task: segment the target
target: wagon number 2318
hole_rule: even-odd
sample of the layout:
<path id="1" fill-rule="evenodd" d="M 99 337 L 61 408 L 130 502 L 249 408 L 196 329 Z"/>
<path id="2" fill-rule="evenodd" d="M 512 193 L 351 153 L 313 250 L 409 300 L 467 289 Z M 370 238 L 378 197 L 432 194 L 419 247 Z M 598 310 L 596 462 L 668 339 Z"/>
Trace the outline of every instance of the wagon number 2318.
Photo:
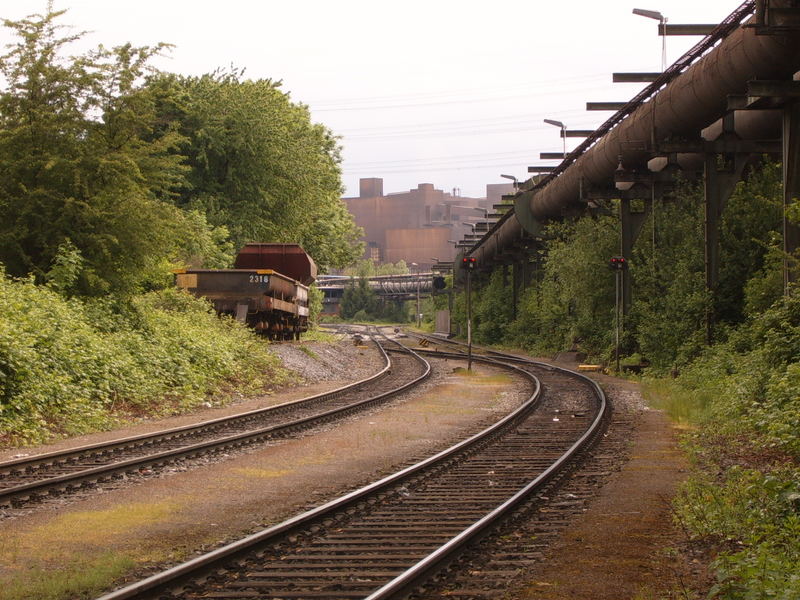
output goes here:
<path id="1" fill-rule="evenodd" d="M 250 275 L 249 278 L 250 283 L 269 283 L 269 275 Z"/>

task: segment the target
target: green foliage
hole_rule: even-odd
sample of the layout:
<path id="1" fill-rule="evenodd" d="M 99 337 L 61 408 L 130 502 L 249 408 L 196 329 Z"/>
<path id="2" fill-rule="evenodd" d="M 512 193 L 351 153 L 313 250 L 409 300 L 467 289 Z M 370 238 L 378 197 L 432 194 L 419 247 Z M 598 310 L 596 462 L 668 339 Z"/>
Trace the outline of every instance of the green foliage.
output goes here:
<path id="1" fill-rule="evenodd" d="M 82 35 L 65 34 L 59 20 L 65 12 L 48 8 L 46 14 L 3 23 L 14 37 L 0 60 L 0 220 L 0 258 L 11 276 L 35 275 L 37 282 L 48 281 L 63 293 L 87 296 L 134 293 L 170 285 L 169 269 L 179 266 L 229 267 L 234 249 L 249 241 L 300 242 L 322 268 L 347 265 L 363 252 L 357 238 L 361 235 L 341 199 L 339 146 L 327 128 L 311 122 L 308 107 L 292 102 L 272 80 L 246 81 L 237 73 L 219 73 L 193 78 L 155 73 L 148 63 L 168 46 L 99 48 L 77 56 L 69 56 L 70 48 Z"/>
<path id="2" fill-rule="evenodd" d="M 345 319 L 355 319 L 357 314 L 363 313 L 361 319 L 365 319 L 367 314 L 374 314 L 377 310 L 379 301 L 375 292 L 369 287 L 368 280 L 363 278 L 352 278 L 347 286 L 344 290 L 340 304 L 341 316 Z"/>
<path id="3" fill-rule="evenodd" d="M 492 273 L 487 284 L 481 287 L 481 293 L 473 298 L 473 309 L 475 338 L 477 342 L 491 344 L 501 342 L 505 337 L 507 328 L 513 319 L 513 306 L 507 301 L 511 291 L 508 273 L 501 269 L 496 269 Z"/>
<path id="4" fill-rule="evenodd" d="M 366 276 L 360 274 L 359 278 L 352 277 L 344 291 L 340 304 L 341 315 L 342 319 L 360 322 L 371 321 L 405 322 L 409 321 L 407 303 L 380 299 L 370 287 Z M 362 272 L 368 272 L 368 266 L 366 261 L 361 264 Z"/>
<path id="5" fill-rule="evenodd" d="M 763 265 L 746 283 L 744 289 L 744 312 L 746 316 L 753 317 L 765 311 L 783 295 L 784 291 L 783 263 L 784 255 L 782 248 L 782 236 L 773 235 L 769 241 L 769 247 L 763 258 Z"/>
<path id="6" fill-rule="evenodd" d="M 354 261 L 364 250 L 358 239 L 361 233 L 341 200 L 340 151 L 336 138 L 326 127 L 311 122 L 308 107 L 291 101 L 289 95 L 280 90 L 280 83 L 269 79 L 247 80 L 237 71 L 217 72 L 198 77 L 161 74 L 149 80 L 147 90 L 156 97 L 157 113 L 161 122 L 175 125 L 185 140 L 175 154 L 184 157 L 190 171 L 175 200 L 177 206 L 200 209 L 214 225 L 227 227 L 236 247 L 255 241 L 298 242 L 309 252 L 323 271 L 330 267 L 342 267 Z"/>
<path id="7" fill-rule="evenodd" d="M 673 201 L 656 206 L 656 237 L 653 245 L 653 220 L 649 219 L 643 230 L 635 249 L 632 270 L 635 294 L 627 327 L 636 340 L 640 353 L 647 358 L 657 370 L 685 364 L 698 354 L 705 344 L 705 320 L 710 308 L 710 300 L 705 287 L 703 236 L 703 208 L 698 189 L 685 185 Z"/>
<path id="8" fill-rule="evenodd" d="M 577 343 L 592 353 L 606 354 L 610 346 L 614 300 L 614 278 L 607 266 L 608 258 L 616 253 L 617 223 L 614 217 L 606 216 L 597 218 L 554 224 L 548 227 L 545 260 L 540 280 L 522 294 L 517 321 L 508 326 L 510 341 L 537 352 L 556 351 L 571 347 Z"/>
<path id="9" fill-rule="evenodd" d="M 404 260 L 401 260 L 396 263 L 387 263 L 377 264 L 373 261 L 369 259 L 358 260 L 354 265 L 344 269 L 343 274 L 350 276 L 366 277 L 370 277 L 382 275 L 395 275 L 408 274 L 409 270 L 408 266 Z"/>
<path id="10" fill-rule="evenodd" d="M 3 21 L 6 28 L 17 37 L 0 59 L 3 86 L 0 90 L 0 184 L 0 257 L 11 275 L 22 276 L 32 272 L 40 281 L 53 269 L 64 274 L 64 255 L 57 254 L 69 240 L 84 260 L 72 289 L 85 294 L 103 294 L 110 290 L 130 292 L 138 288 L 144 276 L 172 245 L 171 232 L 176 223 L 174 210 L 160 202 L 182 175 L 181 158 L 170 153 L 180 138 L 169 128 L 152 136 L 153 97 L 138 84 L 148 71 L 148 60 L 163 50 L 163 46 L 135 48 L 129 45 L 108 49 L 103 48 L 75 57 L 65 57 L 69 47 L 81 35 L 62 35 L 57 20 L 63 13 L 50 10 L 44 15 L 35 15 L 19 21 Z"/>
<path id="11" fill-rule="evenodd" d="M 261 387 L 273 375 L 280 379 L 276 360 L 267 352 L 265 344 L 233 320 L 216 318 L 207 303 L 173 289 L 134 297 L 129 300 L 98 299 L 85 302 L 65 299 L 52 290 L 26 281 L 11 281 L 3 275 L 0 279 L 0 438 L 5 444 L 41 441 L 52 435 L 76 434 L 112 425 L 118 416 L 178 411 L 198 404 L 225 382 L 235 381 Z"/>
<path id="12" fill-rule="evenodd" d="M 206 215 L 198 210 L 179 211 L 179 226 L 174 232 L 174 240 L 177 246 L 174 262 L 178 263 L 180 267 L 219 269 L 232 267 L 237 250 L 229 239 L 229 232 L 225 226 L 215 226 L 208 223 Z"/>
<path id="13" fill-rule="evenodd" d="M 312 328 L 316 327 L 319 323 L 319 319 L 322 312 L 324 295 L 323 291 L 318 288 L 316 284 L 312 284 L 309 288 L 309 321 Z"/>
<path id="14" fill-rule="evenodd" d="M 720 320 L 730 323 L 741 322 L 746 314 L 754 314 L 754 285 L 746 284 L 758 274 L 764 283 L 758 293 L 762 298 L 759 307 L 763 311 L 782 294 L 782 263 L 775 260 L 776 249 L 782 237 L 782 223 L 783 197 L 780 164 L 764 160 L 759 167 L 751 172 L 746 180 L 739 183 L 723 211 L 720 233 L 720 268 L 718 289 L 714 299 L 716 316 Z M 780 287 L 774 285 L 777 280 L 781 281 Z"/>
<path id="15" fill-rule="evenodd" d="M 696 465 L 676 504 L 676 515 L 692 535 L 712 541 L 720 551 L 714 566 L 718 581 L 710 597 L 727 599 L 776 598 L 796 598 L 800 592 L 800 579 L 797 575 L 800 552 L 800 472 L 797 467 L 800 456 L 800 442 L 797 435 L 800 424 L 800 299 L 796 293 L 779 300 L 762 314 L 752 316 L 749 321 L 729 333 L 725 342 L 708 348 L 673 381 L 651 381 L 645 389 L 667 399 L 667 408 L 689 407 L 688 420 L 700 427 L 691 438 Z"/>
<path id="16" fill-rule="evenodd" d="M 45 279 L 49 287 L 64 295 L 68 295 L 77 282 L 84 263 L 83 257 L 80 252 L 70 239 L 66 238 L 65 240 L 58 248 L 56 256 L 50 269 L 45 275 Z"/>
<path id="17" fill-rule="evenodd" d="M 735 466 L 726 471 L 720 482 L 703 475 L 694 475 L 683 487 L 676 501 L 678 515 L 685 528 L 698 538 L 704 538 L 728 549 L 719 556 L 713 565 L 716 569 L 718 582 L 712 589 L 709 597 L 730 600 L 747 600 L 765 598 L 796 598 L 800 596 L 800 576 L 797 569 L 800 557 L 800 470 L 789 468 L 777 469 L 767 473 Z"/>

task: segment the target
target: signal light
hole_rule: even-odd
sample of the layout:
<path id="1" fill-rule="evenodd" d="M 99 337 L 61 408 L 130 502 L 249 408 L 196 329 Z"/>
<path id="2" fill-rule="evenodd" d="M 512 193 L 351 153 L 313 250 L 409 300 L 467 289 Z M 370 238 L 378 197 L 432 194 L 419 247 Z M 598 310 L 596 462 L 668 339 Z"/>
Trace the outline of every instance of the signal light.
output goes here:
<path id="1" fill-rule="evenodd" d="M 612 256 L 609 261 L 609 267 L 613 270 L 622 270 L 627 268 L 627 263 L 626 259 L 622 256 Z"/>
<path id="2" fill-rule="evenodd" d="M 467 269 L 474 269 L 476 264 L 476 258 L 472 257 L 463 257 L 462 260 L 462 268 Z"/>

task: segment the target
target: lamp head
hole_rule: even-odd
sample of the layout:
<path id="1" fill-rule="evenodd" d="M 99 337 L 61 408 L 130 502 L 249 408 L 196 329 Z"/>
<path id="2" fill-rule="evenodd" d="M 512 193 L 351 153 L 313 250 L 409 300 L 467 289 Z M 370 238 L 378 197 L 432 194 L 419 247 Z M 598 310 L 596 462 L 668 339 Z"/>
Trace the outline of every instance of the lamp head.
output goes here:
<path id="1" fill-rule="evenodd" d="M 644 17 L 649 18 L 663 22 L 666 21 L 664 17 L 660 12 L 651 10 L 634 8 L 632 11 L 633 14 Z"/>
<path id="2" fill-rule="evenodd" d="M 543 119 L 544 123 L 559 127 L 563 129 L 567 129 L 564 123 L 556 120 L 550 119 Z"/>

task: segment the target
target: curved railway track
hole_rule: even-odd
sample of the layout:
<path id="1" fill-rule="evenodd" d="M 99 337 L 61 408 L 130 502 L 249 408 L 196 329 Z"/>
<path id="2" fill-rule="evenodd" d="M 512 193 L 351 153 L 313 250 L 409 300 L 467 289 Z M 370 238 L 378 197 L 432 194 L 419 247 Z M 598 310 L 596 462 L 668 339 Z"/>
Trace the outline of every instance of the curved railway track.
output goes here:
<path id="1" fill-rule="evenodd" d="M 429 376 L 432 367 L 426 361 L 414 353 L 399 354 L 391 360 L 381 344 L 375 341 L 384 358 L 384 367 L 373 376 L 326 393 L 262 409 L 187 426 L 0 463 L 0 507 L 20 508 L 50 497 L 62 496 L 81 489 L 176 462 L 229 451 L 265 441 L 293 436 L 312 427 L 339 419 L 370 408 L 419 383 Z"/>
<path id="2" fill-rule="evenodd" d="M 607 412 L 605 397 L 597 384 L 579 374 L 530 361 L 523 365 L 501 364 L 530 381 L 531 396 L 526 403 L 488 429 L 424 461 L 261 532 L 106 595 L 101 600 L 158 598 L 203 599 L 258 598 L 368 598 L 374 600 L 402 597 L 410 592 L 541 490 L 601 433 Z M 500 366 L 496 359 L 476 358 Z"/>

